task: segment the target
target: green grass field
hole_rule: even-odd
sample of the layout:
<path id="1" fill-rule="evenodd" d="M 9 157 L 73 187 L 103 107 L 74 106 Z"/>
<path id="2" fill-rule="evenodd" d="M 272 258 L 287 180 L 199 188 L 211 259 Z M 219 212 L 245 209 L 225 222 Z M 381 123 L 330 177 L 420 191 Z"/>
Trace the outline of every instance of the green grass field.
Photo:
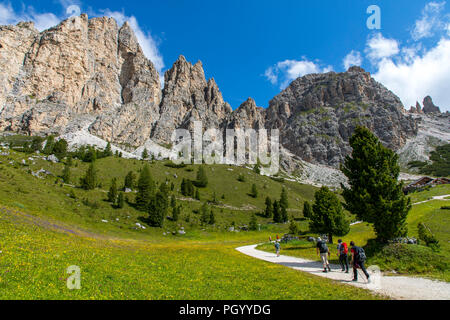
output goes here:
<path id="1" fill-rule="evenodd" d="M 144 213 L 139 212 L 129 205 L 122 209 L 115 209 L 105 201 L 111 178 L 117 176 L 120 184 L 129 170 L 139 171 L 144 164 L 140 161 L 111 158 L 99 160 L 97 164 L 100 180 L 104 182 L 100 189 L 88 192 L 72 186 L 62 185 L 57 176 L 61 174 L 64 165 L 39 160 L 34 165 L 24 153 L 13 152 L 8 156 L 0 156 L 0 299 L 239 299 L 382 299 L 363 289 L 355 288 L 245 256 L 235 250 L 239 246 L 264 242 L 268 237 L 286 233 L 289 226 L 273 224 L 267 219 L 258 216 L 261 232 L 226 232 L 233 221 L 237 225 L 248 224 L 251 215 L 263 210 L 266 194 L 278 199 L 283 186 L 288 189 L 292 216 L 301 220 L 303 201 L 312 199 L 316 188 L 287 181 L 282 183 L 257 175 L 248 169 L 224 166 L 208 166 L 209 187 L 201 190 L 201 197 L 206 200 L 215 192 L 220 197 L 225 194 L 221 204 L 214 207 L 217 221 L 215 226 L 201 226 L 192 210 L 199 208 L 202 204 L 190 199 L 178 200 L 183 206 L 182 217 L 178 223 L 166 221 L 163 229 L 156 228 L 136 229 L 136 224 Z M 151 172 L 158 183 L 167 179 L 174 182 L 178 189 L 183 177 L 195 178 L 195 171 L 169 168 L 159 161 L 151 165 Z M 81 267 L 81 290 L 70 290 L 66 288 L 67 268 L 73 265 Z M 77 161 L 71 171 L 74 184 L 84 174 L 87 164 Z M 54 174 L 43 179 L 38 179 L 29 173 L 43 168 Z M 259 186 L 259 197 L 254 199 L 247 195 L 253 182 Z M 185 227 L 187 233 L 183 236 L 170 233 Z M 242 172 L 247 178 L 245 183 L 238 182 L 237 178 Z M 75 192 L 76 198 L 70 197 L 71 192 Z M 190 222 L 185 221 L 190 215 Z"/>
<path id="2" fill-rule="evenodd" d="M 431 230 L 440 242 L 441 250 L 438 254 L 429 248 L 421 245 L 417 246 L 405 245 L 392 245 L 379 252 L 371 252 L 366 265 L 377 264 L 384 272 L 402 274 L 434 278 L 439 280 L 450 281 L 450 219 L 447 211 L 440 208 L 449 205 L 448 201 L 433 200 L 425 203 L 418 204 L 413 206 L 407 220 L 409 232 L 409 236 L 418 238 L 417 226 L 419 222 L 424 222 Z M 295 241 L 282 245 L 283 254 L 315 260 L 320 260 L 317 256 L 314 244 L 304 241 Z M 366 223 L 351 226 L 351 232 L 346 236 L 341 238 L 346 242 L 354 241 L 358 246 L 366 246 L 369 240 L 376 238 L 372 227 Z M 426 201 L 435 196 L 450 194 L 450 185 L 442 185 L 423 192 L 414 193 L 410 196 L 413 203 Z M 267 243 L 258 247 L 258 249 L 270 252 L 275 252 L 272 244 Z M 338 264 L 338 260 L 333 245 L 332 250 L 331 262 Z M 302 231 L 307 231 L 309 227 L 305 226 Z"/>

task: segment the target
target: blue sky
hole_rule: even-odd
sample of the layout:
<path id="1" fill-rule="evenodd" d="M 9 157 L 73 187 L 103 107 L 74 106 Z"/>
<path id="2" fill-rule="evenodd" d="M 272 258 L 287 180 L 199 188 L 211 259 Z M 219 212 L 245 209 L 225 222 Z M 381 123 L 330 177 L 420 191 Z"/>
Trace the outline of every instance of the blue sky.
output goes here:
<path id="1" fill-rule="evenodd" d="M 147 55 L 163 73 L 169 68 L 181 53 L 192 63 L 202 60 L 207 78 L 214 77 L 226 101 L 236 108 L 249 97 L 253 97 L 259 106 L 266 107 L 271 99 L 294 78 L 311 72 L 344 71 L 344 60 L 347 56 L 347 65 L 359 64 L 400 97 L 407 108 L 429 94 L 442 109 L 450 111 L 450 4 L 444 1 L 362 0 L 283 1 L 245 0 L 209 1 L 200 0 L 116 1 L 24 0 L 0 1 L 0 24 L 15 23 L 19 20 L 34 20 L 39 28 L 43 29 L 78 12 L 85 12 L 92 16 L 110 15 L 121 21 L 130 20 Z M 381 8 L 381 30 L 368 30 L 366 23 L 370 15 L 366 12 L 368 7 L 375 4 Z"/>

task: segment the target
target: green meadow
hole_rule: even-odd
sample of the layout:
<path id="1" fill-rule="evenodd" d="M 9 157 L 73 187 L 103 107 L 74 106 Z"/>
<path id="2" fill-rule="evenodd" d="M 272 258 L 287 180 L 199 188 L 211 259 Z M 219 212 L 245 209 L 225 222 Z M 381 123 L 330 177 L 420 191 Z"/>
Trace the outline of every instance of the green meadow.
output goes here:
<path id="1" fill-rule="evenodd" d="M 349 244 L 353 240 L 357 245 L 365 247 L 368 258 L 367 265 L 378 265 L 382 271 L 392 275 L 396 274 L 426 277 L 450 282 L 450 222 L 449 211 L 442 208 L 450 205 L 449 201 L 439 200 L 430 200 L 436 196 L 450 194 L 450 185 L 435 186 L 427 191 L 412 193 L 410 197 L 413 203 L 430 201 L 414 205 L 408 216 L 408 236 L 418 238 L 418 223 L 423 222 L 433 233 L 439 241 L 441 249 L 438 253 L 423 245 L 412 245 L 394 244 L 380 249 L 374 242 L 376 237 L 371 224 L 363 223 L 352 226 L 349 234 L 340 238 Z M 305 240 L 308 236 L 317 236 L 308 232 L 308 226 L 303 223 L 304 240 L 290 242 L 282 246 L 283 254 L 318 260 L 313 244 Z M 275 252 L 272 244 L 266 243 L 257 248 L 269 252 Z M 332 250 L 331 263 L 339 264 L 334 246 L 329 249 Z"/>
<path id="2" fill-rule="evenodd" d="M 88 165 L 75 160 L 71 170 L 71 183 L 65 186 L 58 177 L 62 174 L 64 164 L 54 164 L 41 159 L 29 160 L 30 155 L 12 151 L 9 155 L 0 157 L 0 299 L 239 299 L 383 299 L 364 290 L 247 257 L 234 250 L 240 246 L 264 242 L 268 237 L 286 233 L 289 225 L 274 223 L 257 214 L 260 231 L 248 232 L 227 232 L 230 226 L 248 225 L 252 215 L 260 213 L 264 208 L 265 197 L 279 198 L 283 186 L 289 191 L 290 215 L 302 224 L 302 209 L 304 200 L 311 200 L 316 189 L 310 186 L 261 176 L 246 168 L 223 166 L 207 167 L 208 187 L 200 190 L 201 201 L 183 198 L 179 192 L 182 178 L 194 179 L 197 167 L 193 166 L 177 169 L 167 167 L 164 162 L 156 162 L 150 165 L 152 176 L 158 182 L 168 181 L 175 184 L 173 194 L 182 206 L 180 221 L 166 220 L 163 228 L 137 228 L 135 223 L 142 223 L 144 214 L 133 207 L 134 193 L 127 194 L 129 202 L 121 209 L 117 209 L 105 200 L 112 177 L 116 177 L 120 185 L 128 172 L 132 170 L 138 173 L 145 164 L 141 161 L 113 157 L 97 160 L 96 165 L 101 186 L 92 192 L 77 188 L 79 178 L 84 174 Z M 220 202 L 211 205 L 216 215 L 216 225 L 202 226 L 196 211 L 204 201 L 210 201 L 215 192 Z M 81 270 L 81 290 L 68 290 L 67 284 L 69 266 L 79 266 Z M 44 168 L 51 174 L 38 178 L 30 174 Z M 258 184 L 258 198 L 249 196 L 252 184 Z M 237 181 L 240 174 L 245 175 L 245 182 Z M 181 228 L 187 231 L 184 236 L 176 233 Z"/>

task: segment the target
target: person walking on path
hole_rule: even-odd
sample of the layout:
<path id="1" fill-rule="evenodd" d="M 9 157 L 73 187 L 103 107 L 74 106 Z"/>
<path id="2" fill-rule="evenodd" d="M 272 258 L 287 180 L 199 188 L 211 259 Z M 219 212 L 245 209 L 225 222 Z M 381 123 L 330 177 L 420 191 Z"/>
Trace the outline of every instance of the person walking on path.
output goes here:
<path id="1" fill-rule="evenodd" d="M 349 244 L 351 245 L 352 261 L 351 261 L 353 268 L 354 277 L 353 282 L 357 282 L 358 280 L 358 268 L 361 268 L 367 278 L 368 283 L 370 283 L 370 276 L 366 269 L 365 265 L 366 257 L 364 249 L 355 245 L 353 241 Z"/>
<path id="2" fill-rule="evenodd" d="M 337 254 L 339 258 L 339 262 L 343 272 L 349 273 L 349 267 L 348 252 L 348 248 L 347 243 L 343 242 L 340 238 L 338 241 L 337 251 L 339 252 Z"/>
<path id="3" fill-rule="evenodd" d="M 317 254 L 320 256 L 323 264 L 324 269 L 323 273 L 331 272 L 330 263 L 329 265 L 328 257 L 330 256 L 330 252 L 328 247 L 324 241 L 319 237 L 318 240 L 317 244 L 316 249 Z"/>
<path id="4" fill-rule="evenodd" d="M 277 240 L 275 243 L 275 248 L 277 256 L 278 257 L 280 257 L 280 252 L 281 246 L 279 242 Z"/>

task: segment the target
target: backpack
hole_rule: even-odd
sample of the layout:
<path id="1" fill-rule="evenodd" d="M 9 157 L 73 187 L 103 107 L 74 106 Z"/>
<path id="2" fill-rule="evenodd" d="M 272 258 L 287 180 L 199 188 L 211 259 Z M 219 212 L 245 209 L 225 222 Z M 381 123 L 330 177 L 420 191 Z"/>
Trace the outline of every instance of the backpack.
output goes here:
<path id="1" fill-rule="evenodd" d="M 344 254 L 348 254 L 348 247 L 346 243 L 345 242 L 341 244 L 341 252 Z"/>
<path id="2" fill-rule="evenodd" d="M 277 241 L 275 244 L 276 251 L 277 250 L 281 249 L 280 248 L 280 245 Z"/>
<path id="3" fill-rule="evenodd" d="M 328 248 L 325 242 L 323 241 L 321 241 L 319 245 L 320 254 L 321 253 L 328 253 Z"/>
<path id="4" fill-rule="evenodd" d="M 365 262 L 367 258 L 365 252 L 363 248 L 359 247 L 354 247 L 355 251 L 355 259 L 360 262 Z"/>

